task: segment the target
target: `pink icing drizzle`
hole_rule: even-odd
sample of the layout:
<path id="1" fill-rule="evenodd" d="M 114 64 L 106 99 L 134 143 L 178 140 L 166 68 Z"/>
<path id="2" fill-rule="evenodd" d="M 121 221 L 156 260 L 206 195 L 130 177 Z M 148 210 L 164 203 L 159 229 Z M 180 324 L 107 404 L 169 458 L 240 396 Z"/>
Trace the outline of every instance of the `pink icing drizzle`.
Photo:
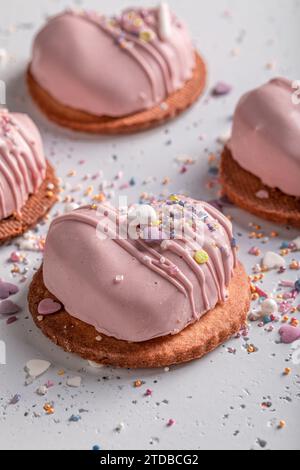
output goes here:
<path id="1" fill-rule="evenodd" d="M 46 169 L 46 162 L 44 157 L 43 148 L 39 132 L 35 125 L 28 116 L 21 114 L 10 113 L 6 110 L 1 110 L 0 115 L 0 219 L 8 217 L 14 212 L 18 212 L 26 202 L 29 196 L 37 191 L 42 182 L 45 177 Z"/>

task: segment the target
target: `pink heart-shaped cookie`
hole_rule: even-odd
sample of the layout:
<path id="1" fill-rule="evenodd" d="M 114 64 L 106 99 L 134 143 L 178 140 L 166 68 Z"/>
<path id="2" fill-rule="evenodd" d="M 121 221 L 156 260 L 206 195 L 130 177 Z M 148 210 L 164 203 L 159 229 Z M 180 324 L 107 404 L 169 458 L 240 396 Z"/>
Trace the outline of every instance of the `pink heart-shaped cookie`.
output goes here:
<path id="1" fill-rule="evenodd" d="M 282 343 L 286 344 L 290 344 L 300 339 L 300 328 L 294 327 L 290 325 L 285 325 L 280 328 L 279 332 L 281 339 Z"/>
<path id="2" fill-rule="evenodd" d="M 0 299 L 3 300 L 7 299 L 10 295 L 13 295 L 19 292 L 19 288 L 15 285 L 4 281 L 5 280 L 0 279 Z"/>
<path id="3" fill-rule="evenodd" d="M 50 298 L 48 298 L 41 301 L 38 306 L 38 313 L 41 315 L 50 315 L 59 312 L 62 308 L 61 304 L 57 302 Z"/>

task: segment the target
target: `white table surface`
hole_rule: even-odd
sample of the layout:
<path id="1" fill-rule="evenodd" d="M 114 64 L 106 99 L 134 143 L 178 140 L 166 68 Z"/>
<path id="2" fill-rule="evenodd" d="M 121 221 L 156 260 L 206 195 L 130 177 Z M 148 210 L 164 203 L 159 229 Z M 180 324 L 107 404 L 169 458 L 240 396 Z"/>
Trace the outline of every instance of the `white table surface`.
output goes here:
<path id="1" fill-rule="evenodd" d="M 26 297 L 32 271 L 41 261 L 41 253 L 28 253 L 29 269 L 26 282 L 20 285 L 20 293 L 12 299 L 24 308 L 16 323 L 7 326 L 5 319 L 0 320 L 0 338 L 7 345 L 7 366 L 0 366 L 0 449 L 89 449 L 96 444 L 105 449 L 262 449 L 299 449 L 300 387 L 300 366 L 290 363 L 291 347 L 278 343 L 278 324 L 271 334 L 254 324 L 250 326 L 249 341 L 259 349 L 257 353 L 248 355 L 243 339 L 235 339 L 202 360 L 169 370 L 127 371 L 107 368 L 92 370 L 85 361 L 64 353 L 42 336 L 30 319 L 26 305 Z M 209 200 L 215 198 L 217 192 L 207 189 L 209 153 L 219 154 L 218 137 L 228 130 L 233 109 L 241 93 L 276 75 L 285 75 L 293 79 L 300 79 L 299 31 L 300 13 L 300 0 L 251 0 L 169 1 L 178 14 L 187 20 L 198 47 L 206 58 L 209 69 L 209 89 L 220 79 L 233 85 L 233 91 L 227 98 L 202 100 L 183 116 L 162 128 L 130 137 L 90 138 L 65 132 L 48 123 L 31 104 L 24 83 L 24 71 L 29 59 L 32 39 L 47 15 L 60 11 L 67 6 L 96 7 L 104 12 L 113 13 L 133 3 L 127 0 L 94 1 L 38 0 L 11 0 L 0 5 L 0 48 L 8 52 L 8 63 L 2 62 L 0 76 L 7 84 L 7 105 L 11 110 L 29 112 L 41 129 L 48 158 L 56 165 L 58 174 L 68 183 L 67 194 L 80 183 L 83 188 L 73 193 L 76 202 L 84 200 L 83 191 L 91 182 L 82 180 L 84 175 L 103 171 L 105 180 L 111 181 L 120 170 L 124 172 L 123 182 L 135 178 L 137 184 L 126 192 L 132 202 L 144 191 L 156 195 L 184 191 L 196 198 Z M 229 208 L 225 211 L 234 217 L 235 229 L 241 246 L 240 255 L 249 272 L 258 259 L 248 254 L 249 248 L 257 244 L 263 251 L 278 250 L 282 241 L 291 241 L 298 232 L 262 222 L 234 208 Z M 24 364 L 32 358 L 48 359 L 52 364 L 51 369 L 33 384 L 25 386 Z M 265 234 L 277 229 L 280 236 L 264 244 L 249 239 L 249 222 L 260 222 Z M 299 272 L 288 270 L 284 276 L 268 273 L 262 287 L 269 292 L 276 288 L 280 279 L 296 279 Z M 7 259 L 15 246 L 0 249 L 0 275 L 7 280 L 13 279 Z M 175 159 L 182 154 L 195 159 L 196 163 L 183 176 Z M 37 396 L 36 388 L 50 379 L 55 384 L 46 397 Z M 82 386 L 76 390 L 66 387 L 66 379 L 78 375 L 82 377 Z M 54 401 L 55 414 L 48 416 L 43 411 L 44 403 Z M 69 422 L 70 415 L 80 413 L 82 419 L 76 423 Z M 20 394 L 20 401 L 15 405 L 8 404 L 14 394 Z M 133 383 L 137 378 L 147 382 L 140 388 L 134 388 Z M 287 422 L 286 428 L 279 431 L 276 426 L 281 419 Z M 282 372 L 289 365 L 293 373 L 284 378 Z M 147 399 L 144 395 L 146 388 L 153 389 L 153 396 Z M 161 184 L 167 175 L 172 182 L 166 187 Z M 78 174 L 70 179 L 66 173 L 74 169 Z M 177 421 L 173 427 L 165 426 L 170 418 Z M 265 401 L 273 403 L 267 410 L 260 405 Z M 236 348 L 236 354 L 228 354 L 228 347 Z M 114 431 L 121 423 L 125 424 L 121 432 Z M 46 233 L 47 225 L 39 228 L 39 233 Z M 143 185 L 143 180 L 154 177 L 150 183 Z M 87 160 L 83 166 L 77 165 L 80 159 Z M 288 260 L 298 257 L 300 253 L 288 256 Z M 51 213 L 64 209 L 62 204 Z M 66 372 L 62 377 L 57 374 L 62 369 Z M 19 283 L 20 274 L 13 281 Z"/>

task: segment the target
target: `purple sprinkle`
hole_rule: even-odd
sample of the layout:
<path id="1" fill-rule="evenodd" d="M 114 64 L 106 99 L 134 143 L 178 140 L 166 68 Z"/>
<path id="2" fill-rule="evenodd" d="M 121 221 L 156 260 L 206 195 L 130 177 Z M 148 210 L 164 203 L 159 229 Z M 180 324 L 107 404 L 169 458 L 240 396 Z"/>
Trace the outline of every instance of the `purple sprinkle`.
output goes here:
<path id="1" fill-rule="evenodd" d="M 14 323 L 19 319 L 15 316 L 12 316 L 8 318 L 6 322 L 7 325 L 9 325 Z"/>
<path id="2" fill-rule="evenodd" d="M 20 401 L 21 397 L 21 395 L 17 394 L 15 395 L 11 398 L 11 399 L 9 403 L 10 405 L 14 405 L 18 403 Z"/>
<path id="3" fill-rule="evenodd" d="M 4 300 L 0 305 L 0 315 L 12 315 L 20 312 L 21 310 L 21 308 L 16 304 L 9 300 Z"/>
<path id="4" fill-rule="evenodd" d="M 59 312 L 62 308 L 61 304 L 57 302 L 50 298 L 46 298 L 41 301 L 38 306 L 38 313 L 41 315 L 50 315 Z"/>
<path id="5" fill-rule="evenodd" d="M 176 423 L 177 422 L 173 419 L 169 419 L 168 423 L 167 424 L 168 427 L 171 427 L 175 425 Z"/>
<path id="6" fill-rule="evenodd" d="M 224 96 L 229 94 L 232 90 L 232 86 L 224 82 L 218 82 L 215 86 L 212 91 L 212 95 L 216 97 Z"/>
<path id="7" fill-rule="evenodd" d="M 15 285 L 4 281 L 5 280 L 0 279 L 0 299 L 3 300 L 7 299 L 10 295 L 13 295 L 19 292 L 19 288 Z"/>

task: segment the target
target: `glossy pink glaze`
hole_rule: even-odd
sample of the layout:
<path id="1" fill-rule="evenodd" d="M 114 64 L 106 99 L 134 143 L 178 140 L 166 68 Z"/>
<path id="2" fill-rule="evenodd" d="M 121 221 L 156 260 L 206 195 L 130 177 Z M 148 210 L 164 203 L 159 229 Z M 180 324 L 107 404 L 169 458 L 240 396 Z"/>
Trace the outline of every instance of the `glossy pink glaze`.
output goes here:
<path id="1" fill-rule="evenodd" d="M 112 234 L 114 218 L 123 221 L 123 216 L 113 208 L 101 204 L 100 209 L 106 216 L 101 218 L 98 212 L 89 208 L 82 208 L 55 219 L 51 225 L 46 243 L 43 270 L 45 284 L 49 291 L 57 297 L 71 315 L 95 327 L 97 331 L 116 338 L 133 342 L 139 342 L 179 332 L 215 307 L 217 303 L 227 301 L 227 291 L 236 261 L 236 255 L 232 240 L 232 227 L 230 221 L 215 209 L 206 203 L 200 203 L 189 199 L 181 198 L 188 207 L 197 207 L 205 216 L 205 221 L 199 220 L 199 225 L 196 231 L 191 231 L 190 224 L 185 225 L 188 229 L 182 240 L 154 241 L 150 243 L 140 239 L 100 239 L 99 234 Z M 209 254 L 209 262 L 199 265 L 194 258 L 194 254 L 202 248 Z"/>
<path id="2" fill-rule="evenodd" d="M 37 191 L 45 177 L 46 171 L 46 163 L 41 138 L 38 129 L 29 117 L 24 114 L 10 113 L 6 110 L 0 109 L 0 220 L 8 217 L 22 208 L 28 199 L 30 195 Z"/>
<path id="3" fill-rule="evenodd" d="M 33 47 L 31 71 L 36 81 L 53 97 L 64 105 L 99 116 L 119 117 L 150 108 L 162 102 L 169 94 L 182 87 L 187 80 L 191 78 L 195 64 L 195 53 L 186 27 L 170 12 L 171 30 L 170 38 L 161 39 L 159 9 L 130 9 L 123 12 L 120 17 L 107 18 L 94 12 L 82 12 L 68 11 L 51 19 L 36 37 Z"/>
<path id="4" fill-rule="evenodd" d="M 239 102 L 234 117 L 233 129 L 230 147 L 233 157 L 243 168 L 260 178 L 264 184 L 272 188 L 277 188 L 289 195 L 300 197 L 300 105 L 293 104 L 292 96 L 295 91 L 292 87 L 292 82 L 283 78 L 277 78 L 257 89 L 246 94 Z"/>

